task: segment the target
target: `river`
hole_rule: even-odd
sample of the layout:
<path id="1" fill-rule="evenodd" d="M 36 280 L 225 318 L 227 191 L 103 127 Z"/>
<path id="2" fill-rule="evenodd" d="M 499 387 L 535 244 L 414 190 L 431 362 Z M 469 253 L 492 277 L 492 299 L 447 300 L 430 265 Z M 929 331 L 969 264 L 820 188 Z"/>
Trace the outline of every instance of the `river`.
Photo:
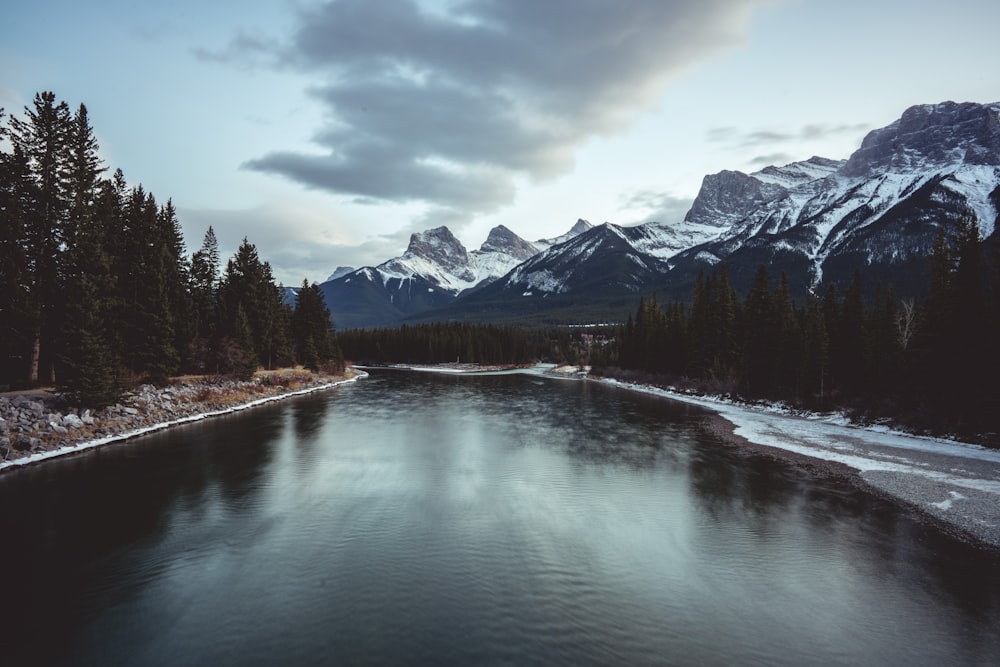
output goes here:
<path id="1" fill-rule="evenodd" d="M 476 665 L 704 664 L 777 665 L 987 665 L 1000 656 L 1000 559 L 947 537 L 912 514 L 836 479 L 813 479 L 798 469 L 726 446 L 703 427 L 700 408 L 593 383 L 553 380 L 527 375 L 451 376 L 379 370 L 360 382 L 165 431 L 0 475 L 0 551 L 3 555 L 0 661 L 9 665 Z"/>

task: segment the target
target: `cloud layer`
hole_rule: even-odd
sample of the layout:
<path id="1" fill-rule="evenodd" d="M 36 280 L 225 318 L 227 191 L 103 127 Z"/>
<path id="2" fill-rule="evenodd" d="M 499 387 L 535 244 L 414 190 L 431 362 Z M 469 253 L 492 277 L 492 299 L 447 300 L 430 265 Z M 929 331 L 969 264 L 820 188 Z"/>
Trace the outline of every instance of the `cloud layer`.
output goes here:
<path id="1" fill-rule="evenodd" d="M 619 131 L 654 103 L 668 82 L 689 67 L 739 43 L 752 9 L 768 0 L 471 0 L 449 2 L 334 0 L 303 11 L 295 32 L 285 41 L 237 37 L 225 52 L 212 57 L 256 59 L 265 51 L 281 66 L 312 77 L 311 95 L 322 104 L 328 121 L 314 132 L 315 153 L 275 151 L 245 163 L 246 168 L 283 176 L 303 185 L 364 200 L 425 203 L 438 208 L 477 213 L 492 212 L 513 201 L 519 177 L 540 182 L 571 170 L 576 152 L 591 138 Z"/>

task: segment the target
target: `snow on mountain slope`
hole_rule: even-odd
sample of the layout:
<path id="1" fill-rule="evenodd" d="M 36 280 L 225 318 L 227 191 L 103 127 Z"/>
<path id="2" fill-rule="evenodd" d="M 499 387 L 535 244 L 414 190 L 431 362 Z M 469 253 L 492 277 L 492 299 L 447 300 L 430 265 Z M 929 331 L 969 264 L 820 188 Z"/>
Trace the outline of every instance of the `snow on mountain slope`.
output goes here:
<path id="1" fill-rule="evenodd" d="M 324 282 L 335 280 L 339 278 L 355 271 L 355 267 L 343 266 L 339 266 Z"/>
<path id="2" fill-rule="evenodd" d="M 534 246 L 538 248 L 539 251 L 548 249 L 554 246 L 565 242 L 593 228 L 593 225 L 588 221 L 581 218 L 574 225 L 567 233 L 550 239 L 540 239 L 534 242 Z"/>
<path id="3" fill-rule="evenodd" d="M 402 256 L 391 259 L 375 268 L 386 279 L 396 278 L 404 280 L 415 275 L 420 276 L 447 291 L 457 292 L 476 285 L 476 274 L 473 270 L 468 252 L 464 246 L 451 232 L 448 228 L 444 226 L 412 234 L 408 247 Z"/>
<path id="4" fill-rule="evenodd" d="M 660 227 L 650 228 L 644 225 L 634 227 L 621 227 L 608 223 L 604 223 L 540 253 L 520 264 L 493 286 L 530 296 L 536 293 L 561 294 L 584 286 L 606 288 L 613 287 L 622 288 L 632 292 L 639 290 L 653 275 L 667 270 L 667 265 L 651 253 L 641 250 L 636 246 L 662 247 L 667 236 Z"/>
<path id="5" fill-rule="evenodd" d="M 821 282 L 847 282 L 857 267 L 866 266 L 872 279 L 913 290 L 923 284 L 925 259 L 937 235 L 971 213 L 977 217 L 983 238 L 995 233 L 1000 202 L 1000 104 L 945 103 L 908 108 L 897 122 L 868 134 L 857 151 L 844 161 L 816 157 L 751 173 L 725 171 L 707 176 L 684 221 L 674 224 L 651 222 L 629 228 L 608 223 L 595 227 L 581 218 L 565 236 L 528 243 L 504 227 L 496 227 L 478 250 L 469 251 L 444 227 L 414 235 L 405 254 L 367 271 L 375 283 L 352 296 L 360 313 L 364 299 L 383 299 L 380 312 L 388 319 L 393 309 L 406 313 L 455 301 L 472 312 L 484 304 L 497 313 L 528 296 L 569 295 L 552 300 L 564 303 L 596 294 L 631 294 L 657 288 L 676 295 L 688 294 L 698 272 L 726 261 L 734 287 L 745 290 L 758 266 L 765 265 L 775 274 L 784 271 L 800 296 Z"/>
<path id="6" fill-rule="evenodd" d="M 809 279 L 814 286 L 823 280 L 828 259 L 847 254 L 865 261 L 904 261 L 925 254 L 937 229 L 970 211 L 976 215 L 984 238 L 994 231 L 998 212 L 995 204 L 1000 183 L 1000 105 L 946 103 L 909 108 L 897 122 L 868 134 L 861 146 L 846 162 L 816 158 L 782 167 L 769 167 L 755 173 L 723 172 L 707 177 L 686 220 L 727 227 L 717 240 L 697 249 L 697 260 L 712 265 L 750 247 L 803 255 L 811 266 Z"/>
<path id="7" fill-rule="evenodd" d="M 491 230 L 487 239 L 478 250 L 472 251 L 470 259 L 477 278 L 477 283 L 491 282 L 506 274 L 517 265 L 537 254 L 540 249 L 533 244 L 526 241 L 501 224 Z"/>
<path id="8" fill-rule="evenodd" d="M 629 229 L 637 230 L 630 243 L 637 250 L 662 260 L 668 260 L 684 250 L 707 242 L 719 237 L 723 230 L 715 226 L 684 221 L 680 223 L 672 224 L 653 222 L 646 223 Z"/>

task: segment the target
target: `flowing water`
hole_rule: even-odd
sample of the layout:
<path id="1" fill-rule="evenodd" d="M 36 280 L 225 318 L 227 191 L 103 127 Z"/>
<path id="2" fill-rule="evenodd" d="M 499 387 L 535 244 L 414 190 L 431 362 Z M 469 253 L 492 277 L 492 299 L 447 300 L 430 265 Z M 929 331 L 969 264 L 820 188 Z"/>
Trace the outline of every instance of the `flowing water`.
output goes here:
<path id="1" fill-rule="evenodd" d="M 382 370 L 357 383 L 170 430 L 0 476 L 0 663 L 7 665 L 477 665 L 637 665 L 641 664 L 880 665 L 994 664 L 1000 654 L 1000 560 L 947 538 L 904 512 L 835 480 L 812 480 L 796 469 L 725 446 L 699 425 L 705 414 L 685 405 L 590 383 L 550 380 L 526 375 L 446 376 Z"/>

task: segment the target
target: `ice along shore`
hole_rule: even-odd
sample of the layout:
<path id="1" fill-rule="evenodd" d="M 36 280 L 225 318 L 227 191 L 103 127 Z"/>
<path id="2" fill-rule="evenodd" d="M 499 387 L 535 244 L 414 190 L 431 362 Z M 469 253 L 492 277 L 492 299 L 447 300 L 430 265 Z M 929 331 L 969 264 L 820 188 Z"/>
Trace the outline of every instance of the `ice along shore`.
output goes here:
<path id="1" fill-rule="evenodd" d="M 344 375 L 331 376 L 293 370 L 262 373 L 248 381 L 182 378 L 161 389 L 145 384 L 125 395 L 119 404 L 95 411 L 70 408 L 60 411 L 55 408 L 58 398 L 39 393 L 0 395 L 0 473 L 54 458 L 78 453 L 173 426 L 240 411 L 274 401 L 335 387 L 367 376 L 363 371 L 348 369 Z"/>

